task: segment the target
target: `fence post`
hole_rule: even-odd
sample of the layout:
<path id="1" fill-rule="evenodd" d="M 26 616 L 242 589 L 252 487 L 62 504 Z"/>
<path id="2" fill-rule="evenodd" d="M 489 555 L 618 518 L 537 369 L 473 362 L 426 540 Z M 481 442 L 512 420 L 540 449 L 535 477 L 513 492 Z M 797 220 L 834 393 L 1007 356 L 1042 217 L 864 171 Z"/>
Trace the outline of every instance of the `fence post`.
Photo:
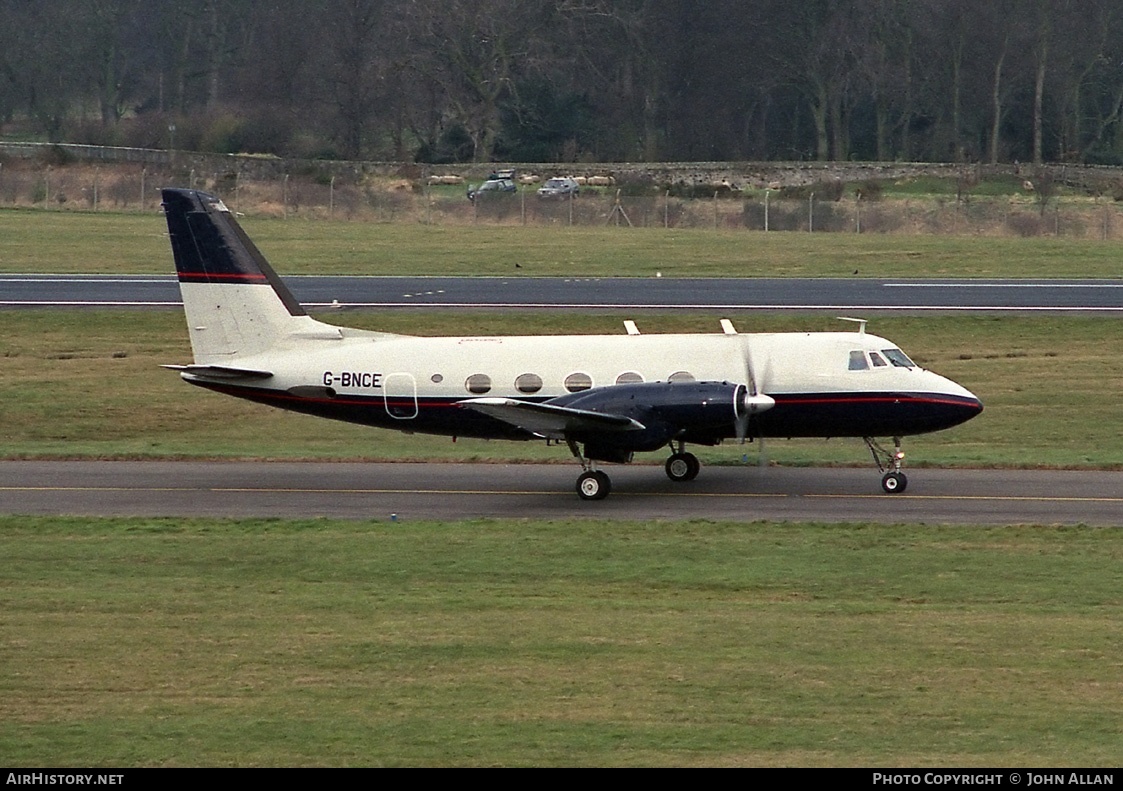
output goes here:
<path id="1" fill-rule="evenodd" d="M 815 192 L 811 192 L 809 198 L 809 233 L 813 232 L 813 216 L 814 196 Z"/>
<path id="2" fill-rule="evenodd" d="M 771 190 L 766 188 L 765 192 L 764 209 L 764 231 L 769 232 L 769 217 L 770 195 Z"/>

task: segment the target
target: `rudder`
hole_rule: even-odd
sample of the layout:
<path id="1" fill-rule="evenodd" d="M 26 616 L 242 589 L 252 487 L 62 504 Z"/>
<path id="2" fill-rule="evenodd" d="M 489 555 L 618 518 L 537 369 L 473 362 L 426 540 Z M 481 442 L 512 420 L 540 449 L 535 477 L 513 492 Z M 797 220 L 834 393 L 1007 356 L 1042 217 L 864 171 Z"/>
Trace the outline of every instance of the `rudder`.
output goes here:
<path id="1" fill-rule="evenodd" d="M 219 198 L 199 191 L 182 189 L 163 189 L 163 203 L 195 361 L 202 364 L 257 354 L 276 345 L 282 338 L 328 327 L 310 318 Z"/>

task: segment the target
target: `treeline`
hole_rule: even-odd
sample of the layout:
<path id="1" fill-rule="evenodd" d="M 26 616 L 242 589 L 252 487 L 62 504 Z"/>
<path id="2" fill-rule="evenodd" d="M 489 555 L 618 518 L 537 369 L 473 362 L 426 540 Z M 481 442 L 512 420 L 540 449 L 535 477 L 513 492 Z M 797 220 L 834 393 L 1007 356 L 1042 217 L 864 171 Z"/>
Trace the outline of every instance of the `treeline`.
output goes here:
<path id="1" fill-rule="evenodd" d="M 0 0 L 0 118 L 6 133 L 58 141 L 327 158 L 413 160 L 436 163 L 483 161 L 899 160 L 1123 164 L 1123 1 L 1112 0 L 489 0 Z"/>

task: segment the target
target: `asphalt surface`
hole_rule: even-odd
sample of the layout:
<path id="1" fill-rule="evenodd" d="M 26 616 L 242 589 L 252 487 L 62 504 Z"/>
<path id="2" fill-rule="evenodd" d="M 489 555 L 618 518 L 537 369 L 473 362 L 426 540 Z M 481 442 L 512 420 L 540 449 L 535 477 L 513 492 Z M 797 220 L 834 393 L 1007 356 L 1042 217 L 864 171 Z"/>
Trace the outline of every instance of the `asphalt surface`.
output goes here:
<path id="1" fill-rule="evenodd" d="M 911 470 L 905 494 L 882 494 L 876 470 L 865 468 L 805 468 L 705 467 L 697 480 L 688 484 L 670 483 L 659 466 L 606 467 L 615 487 L 607 500 L 582 502 L 574 492 L 577 465 L 416 464 L 201 462 L 0 461 L 0 512 L 7 514 L 229 517 L 331 517 L 368 520 L 453 520 L 484 517 L 567 519 L 575 517 L 650 520 L 760 520 L 948 524 L 1047 524 L 1123 526 L 1123 472 L 1081 471 Z"/>
<path id="2" fill-rule="evenodd" d="M 1039 311 L 1123 313 L 1123 280 L 972 280 L 833 278 L 690 279 L 668 278 L 405 277 L 292 276 L 283 278 L 300 302 L 311 308 L 327 307 L 380 309 L 422 307 L 596 309 L 844 310 L 851 311 Z M 182 304 L 174 275 L 0 275 L 0 307 L 176 307 Z"/>
<path id="3" fill-rule="evenodd" d="M 345 464 L 163 462 L 0 462 L 0 514 L 334 517 L 388 519 L 453 519 L 479 517 L 695 519 L 1021 524 L 1123 525 L 1123 472 L 913 470 L 906 493 L 885 496 L 873 469 L 708 468 L 692 484 L 672 484 L 657 466 L 610 467 L 614 494 L 596 504 L 580 501 L 574 492 L 577 465 Z M 628 309 L 717 309 L 1072 312 L 1123 313 L 1123 280 L 1022 281 L 833 279 L 416 278 L 299 276 L 284 278 L 300 301 L 310 307 L 391 308 L 432 307 Z M 177 307 L 181 304 L 175 276 L 0 275 L 0 307 L 57 306 Z"/>

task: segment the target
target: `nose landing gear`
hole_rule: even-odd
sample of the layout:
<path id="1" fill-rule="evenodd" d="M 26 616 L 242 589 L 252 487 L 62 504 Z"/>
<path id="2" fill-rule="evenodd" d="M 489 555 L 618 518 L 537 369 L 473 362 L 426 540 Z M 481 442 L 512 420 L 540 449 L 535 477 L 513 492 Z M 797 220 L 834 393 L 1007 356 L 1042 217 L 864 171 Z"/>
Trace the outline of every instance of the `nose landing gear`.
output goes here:
<path id="1" fill-rule="evenodd" d="M 905 491 L 908 481 L 907 477 L 902 471 L 904 455 L 901 449 L 901 437 L 893 437 L 895 449 L 892 453 L 884 448 L 872 436 L 863 438 L 870 450 L 878 469 L 883 475 L 881 483 L 884 491 L 890 494 L 898 494 Z"/>

